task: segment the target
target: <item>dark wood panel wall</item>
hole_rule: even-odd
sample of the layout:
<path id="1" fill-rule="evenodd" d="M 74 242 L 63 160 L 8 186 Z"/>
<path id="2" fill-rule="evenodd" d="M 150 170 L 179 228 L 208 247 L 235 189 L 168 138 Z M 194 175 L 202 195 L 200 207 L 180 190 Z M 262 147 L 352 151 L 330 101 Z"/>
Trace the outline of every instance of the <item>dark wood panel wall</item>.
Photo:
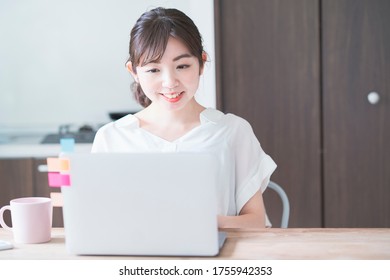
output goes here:
<path id="1" fill-rule="evenodd" d="M 280 0 L 268 1 L 249 0 L 243 1 L 223 0 L 216 2 L 217 63 L 218 107 L 226 113 L 234 113 L 248 120 L 251 124 L 265 151 L 271 155 L 279 166 L 271 179 L 284 187 L 290 199 L 291 207 L 290 226 L 311 227 L 321 226 L 321 215 L 322 211 L 321 190 L 320 114 L 319 61 L 319 23 L 318 18 L 319 2 L 311 0 L 287 1 Z M 278 219 L 273 216 L 278 207 L 277 199 L 266 197 L 265 203 L 272 220 Z M 268 196 L 267 192 L 263 195 Z"/>
<path id="2" fill-rule="evenodd" d="M 33 174 L 32 167 L 33 163 L 32 159 L 0 159 L 0 207 L 10 204 L 10 200 L 15 198 L 33 196 Z M 10 211 L 6 211 L 4 215 L 6 223 L 11 226 L 12 225 Z"/>
<path id="3" fill-rule="evenodd" d="M 49 188 L 48 183 L 47 172 L 38 172 L 38 165 L 46 165 L 46 159 L 28 158 L 6 158 L 4 159 L 0 159 L 0 207 L 10 204 L 10 200 L 17 198 L 35 196 L 50 197 L 50 192 L 60 192 L 60 188 Z M 53 207 L 53 227 L 62 227 L 63 225 L 62 208 L 58 207 Z M 6 211 L 4 217 L 8 225 L 12 225 L 11 216 L 9 211 Z"/>
<path id="4" fill-rule="evenodd" d="M 326 227 L 341 227 L 347 225 L 351 227 L 390 227 L 390 116 L 390 0 L 328 0 L 322 2 L 323 58 L 324 138 L 325 159 L 324 164 L 324 196 L 326 205 L 324 223 Z M 368 95 L 375 91 L 379 97 L 378 103 L 372 105 L 368 100 Z"/>
<path id="5" fill-rule="evenodd" d="M 291 201 L 290 227 L 390 227 L 390 114 L 389 102 L 390 98 L 390 0 L 247 0 L 243 1 L 225 0 L 215 0 L 217 71 L 217 107 L 227 113 L 234 113 L 243 117 L 250 122 L 263 147 L 277 161 L 278 167 L 272 179 L 284 187 Z M 279 201 L 265 192 L 265 202 L 271 216 Z M 371 92 L 377 92 L 380 99 L 377 104 L 371 104 L 366 97 Z"/>

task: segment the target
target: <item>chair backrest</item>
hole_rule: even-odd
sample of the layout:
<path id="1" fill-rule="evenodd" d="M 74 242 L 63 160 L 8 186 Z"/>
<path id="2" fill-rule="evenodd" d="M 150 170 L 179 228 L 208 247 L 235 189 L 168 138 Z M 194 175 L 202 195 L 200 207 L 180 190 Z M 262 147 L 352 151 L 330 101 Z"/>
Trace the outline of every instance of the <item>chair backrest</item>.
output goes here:
<path id="1" fill-rule="evenodd" d="M 282 202 L 282 206 L 283 208 L 282 213 L 281 224 L 281 228 L 287 228 L 288 226 L 290 211 L 290 206 L 288 197 L 284 190 L 281 186 L 276 183 L 272 181 L 270 181 L 268 185 L 267 189 L 271 189 L 275 191 L 279 196 Z"/>

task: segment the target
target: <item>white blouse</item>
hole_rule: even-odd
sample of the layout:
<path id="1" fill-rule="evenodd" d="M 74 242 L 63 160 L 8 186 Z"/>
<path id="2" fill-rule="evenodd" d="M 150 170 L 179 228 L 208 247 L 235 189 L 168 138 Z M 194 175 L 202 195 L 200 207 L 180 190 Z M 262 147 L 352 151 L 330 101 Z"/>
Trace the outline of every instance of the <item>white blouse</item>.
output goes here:
<path id="1" fill-rule="evenodd" d="M 262 149 L 249 123 L 245 120 L 232 114 L 225 114 L 217 110 L 208 108 L 200 114 L 200 125 L 173 142 L 169 142 L 139 127 L 139 120 L 133 115 L 128 115 L 114 122 L 109 123 L 99 129 L 95 137 L 92 149 L 94 153 L 107 152 L 138 152 L 206 152 L 215 154 L 220 160 L 221 179 L 217 190 L 218 204 L 218 215 L 238 215 L 244 205 L 258 190 L 264 191 L 276 166 L 275 162 Z"/>

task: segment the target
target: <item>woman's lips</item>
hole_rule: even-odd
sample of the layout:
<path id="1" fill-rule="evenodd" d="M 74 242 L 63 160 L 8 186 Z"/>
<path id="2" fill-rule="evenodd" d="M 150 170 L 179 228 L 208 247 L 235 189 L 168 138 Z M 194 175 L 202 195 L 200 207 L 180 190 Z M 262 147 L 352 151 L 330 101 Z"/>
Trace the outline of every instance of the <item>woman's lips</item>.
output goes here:
<path id="1" fill-rule="evenodd" d="M 176 93 L 161 93 L 161 94 L 164 98 L 166 100 L 169 102 L 174 103 L 179 101 L 183 95 L 184 92 L 180 92 Z"/>

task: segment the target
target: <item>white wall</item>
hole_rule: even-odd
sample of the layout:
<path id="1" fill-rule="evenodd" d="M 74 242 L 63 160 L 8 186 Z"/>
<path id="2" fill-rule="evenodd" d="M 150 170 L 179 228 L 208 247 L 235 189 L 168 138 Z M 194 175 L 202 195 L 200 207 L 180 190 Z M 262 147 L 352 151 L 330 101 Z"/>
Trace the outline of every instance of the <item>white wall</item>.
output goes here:
<path id="1" fill-rule="evenodd" d="M 198 100 L 207 107 L 215 107 L 215 90 L 214 13 L 212 0 L 173 0 L 169 1 L 105 0 L 0 0 L 0 129 L 46 128 L 55 128 L 64 123 L 81 124 L 101 124 L 109 121 L 108 112 L 115 111 L 129 111 L 141 109 L 133 99 L 130 87 L 132 80 L 124 66 L 128 56 L 129 33 L 136 20 L 144 11 L 157 6 L 175 7 L 183 11 L 194 20 L 203 36 L 205 48 L 211 60 L 206 67 L 197 95 Z"/>

